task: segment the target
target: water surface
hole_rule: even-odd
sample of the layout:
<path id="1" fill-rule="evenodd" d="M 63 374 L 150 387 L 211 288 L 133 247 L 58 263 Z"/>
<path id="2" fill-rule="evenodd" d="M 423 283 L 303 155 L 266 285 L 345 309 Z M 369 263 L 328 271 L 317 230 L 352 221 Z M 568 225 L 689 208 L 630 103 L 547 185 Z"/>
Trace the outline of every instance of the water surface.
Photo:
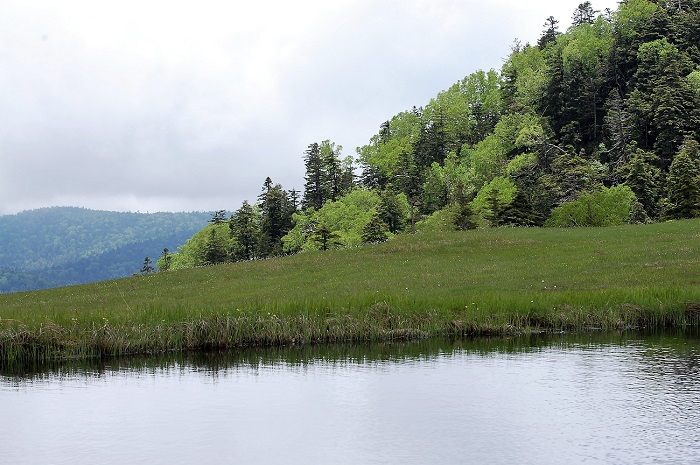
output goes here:
<path id="1" fill-rule="evenodd" d="M 135 358 L 90 365 L 62 365 L 28 369 L 4 368 L 0 380 L 0 463 L 43 464 L 105 463 L 110 464 L 238 463 L 293 464 L 438 464 L 475 463 L 505 464 L 612 463 L 698 463 L 700 452 L 700 339 L 690 335 L 591 334 L 574 336 L 540 336 L 455 342 L 430 340 L 415 343 L 301 348 L 181 355 L 156 358 Z"/>

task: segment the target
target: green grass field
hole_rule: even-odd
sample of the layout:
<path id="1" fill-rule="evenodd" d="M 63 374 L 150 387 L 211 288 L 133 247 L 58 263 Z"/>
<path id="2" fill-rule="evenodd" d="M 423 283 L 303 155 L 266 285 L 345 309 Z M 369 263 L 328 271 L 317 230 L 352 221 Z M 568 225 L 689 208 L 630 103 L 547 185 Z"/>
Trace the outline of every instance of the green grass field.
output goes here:
<path id="1" fill-rule="evenodd" d="M 510 333 L 537 330 L 572 330 L 697 325 L 700 318 L 700 220 L 689 220 L 639 226 L 559 229 L 509 228 L 448 233 L 423 233 L 399 236 L 384 244 L 353 249 L 298 254 L 290 257 L 146 275 L 121 280 L 28 293 L 0 295 L 0 360 L 19 361 L 90 357 L 190 349 L 266 345 Z"/>

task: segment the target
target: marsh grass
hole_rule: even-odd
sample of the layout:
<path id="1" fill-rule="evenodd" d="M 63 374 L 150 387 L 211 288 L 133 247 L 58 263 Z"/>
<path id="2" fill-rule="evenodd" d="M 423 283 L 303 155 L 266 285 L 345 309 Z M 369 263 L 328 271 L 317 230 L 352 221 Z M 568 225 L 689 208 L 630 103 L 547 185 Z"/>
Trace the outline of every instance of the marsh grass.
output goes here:
<path id="1" fill-rule="evenodd" d="M 37 292 L 0 295 L 0 361 L 21 361 L 86 358 L 195 349 L 409 339 L 437 336 L 458 337 L 544 331 L 579 331 L 588 329 L 661 328 L 699 325 L 700 309 L 700 220 L 691 220 L 641 226 L 564 229 L 503 229 L 399 236 L 387 243 L 349 250 L 305 253 L 290 257 L 177 271 Z"/>

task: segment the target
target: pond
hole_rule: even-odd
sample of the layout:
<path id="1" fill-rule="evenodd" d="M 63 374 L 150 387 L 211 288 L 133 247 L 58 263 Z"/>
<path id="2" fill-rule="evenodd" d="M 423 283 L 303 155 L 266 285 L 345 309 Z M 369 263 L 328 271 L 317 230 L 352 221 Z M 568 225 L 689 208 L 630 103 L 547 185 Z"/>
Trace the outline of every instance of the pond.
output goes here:
<path id="1" fill-rule="evenodd" d="M 428 340 L 410 343 L 247 350 L 224 353 L 201 353 L 119 360 L 90 365 L 62 364 L 51 367 L 12 369 L 4 367 L 0 374 L 0 462 L 16 464 L 63 464 L 86 463 L 117 464 L 231 463 L 298 464 L 533 464 L 588 463 L 594 464 L 697 463 L 700 455 L 700 338 L 691 334 L 596 333 L 580 335 L 541 335 L 467 341 Z"/>

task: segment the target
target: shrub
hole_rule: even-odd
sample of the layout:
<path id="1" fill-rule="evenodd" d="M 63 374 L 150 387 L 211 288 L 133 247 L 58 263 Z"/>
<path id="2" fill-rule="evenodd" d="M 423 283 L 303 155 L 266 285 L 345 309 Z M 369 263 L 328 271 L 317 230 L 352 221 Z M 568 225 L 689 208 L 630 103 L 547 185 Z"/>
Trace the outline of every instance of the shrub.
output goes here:
<path id="1" fill-rule="evenodd" d="M 551 227 L 600 226 L 606 226 L 619 225 L 631 222 L 634 207 L 637 202 L 636 196 L 628 186 L 615 186 L 610 188 L 604 187 L 597 191 L 581 195 L 577 200 L 563 203 L 553 210 L 545 225 Z"/>

